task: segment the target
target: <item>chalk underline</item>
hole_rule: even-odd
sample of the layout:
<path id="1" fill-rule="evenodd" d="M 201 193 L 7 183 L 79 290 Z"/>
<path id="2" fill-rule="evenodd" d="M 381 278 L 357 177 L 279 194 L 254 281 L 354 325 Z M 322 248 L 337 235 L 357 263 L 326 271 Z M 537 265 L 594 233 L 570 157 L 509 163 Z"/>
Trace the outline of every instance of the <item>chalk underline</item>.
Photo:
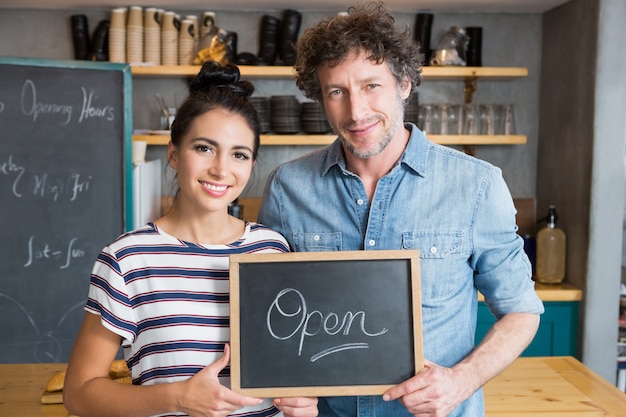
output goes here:
<path id="1" fill-rule="evenodd" d="M 324 350 L 310 357 L 310 362 L 314 362 L 323 357 L 331 354 L 346 350 L 359 349 L 369 349 L 369 343 L 349 343 L 340 345 L 330 348 Z"/>

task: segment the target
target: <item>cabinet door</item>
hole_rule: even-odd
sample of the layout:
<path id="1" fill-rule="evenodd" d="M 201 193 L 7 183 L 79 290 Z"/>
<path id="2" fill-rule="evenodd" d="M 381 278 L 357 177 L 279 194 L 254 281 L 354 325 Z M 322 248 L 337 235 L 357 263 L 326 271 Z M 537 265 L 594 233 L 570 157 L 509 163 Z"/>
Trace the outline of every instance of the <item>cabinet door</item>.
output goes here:
<path id="1" fill-rule="evenodd" d="M 521 356 L 576 356 L 577 351 L 576 347 L 577 343 L 578 314 L 579 302 L 544 302 L 545 312 L 541 317 L 539 328 L 534 339 Z M 476 345 L 480 342 L 489 329 L 495 321 L 494 317 L 489 311 L 484 302 L 479 302 L 476 333 Z"/>

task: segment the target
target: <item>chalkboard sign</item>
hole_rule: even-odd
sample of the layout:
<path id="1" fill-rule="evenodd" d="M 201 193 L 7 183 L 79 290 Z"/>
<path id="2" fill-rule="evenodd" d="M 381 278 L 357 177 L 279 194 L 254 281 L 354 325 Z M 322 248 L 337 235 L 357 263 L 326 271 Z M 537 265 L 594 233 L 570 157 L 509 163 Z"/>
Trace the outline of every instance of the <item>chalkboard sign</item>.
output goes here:
<path id="1" fill-rule="evenodd" d="M 232 255 L 230 260 L 231 334 L 231 388 L 249 395 L 263 397 L 297 396 L 376 395 L 409 378 L 423 367 L 421 304 L 418 251 L 398 251 L 305 252 L 282 254 L 256 254 Z"/>
<path id="2" fill-rule="evenodd" d="M 131 78 L 129 65 L 80 61 L 63 61 L 0 57 L 0 229 L 2 233 L 0 244 L 0 363 L 33 362 L 67 362 L 82 316 L 88 290 L 90 272 L 98 254 L 105 245 L 132 226 L 132 190 L 131 139 L 132 127 Z"/>

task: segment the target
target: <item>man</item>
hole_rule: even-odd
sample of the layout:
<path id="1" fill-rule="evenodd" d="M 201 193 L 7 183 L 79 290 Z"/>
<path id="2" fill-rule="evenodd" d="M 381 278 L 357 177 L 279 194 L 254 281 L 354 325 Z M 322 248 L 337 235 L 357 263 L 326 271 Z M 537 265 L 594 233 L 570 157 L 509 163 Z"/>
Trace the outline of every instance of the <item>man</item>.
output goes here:
<path id="1" fill-rule="evenodd" d="M 530 265 L 515 223 L 515 209 L 508 189 L 498 168 L 452 149 L 431 143 L 415 125 L 403 122 L 405 102 L 421 81 L 420 66 L 422 57 L 410 39 L 409 31 L 400 32 L 395 29 L 393 19 L 381 2 L 357 8 L 307 30 L 299 41 L 296 67 L 298 87 L 309 97 L 321 101 L 338 140 L 327 147 L 279 167 L 270 175 L 259 214 L 259 221 L 283 234 L 294 251 L 420 249 L 425 368 L 413 377 L 388 390 L 383 396 L 341 397 L 319 398 L 320 416 L 386 416 L 428 415 L 483 416 L 484 408 L 481 387 L 514 361 L 535 336 L 543 306 L 534 290 Z M 474 347 L 478 290 L 482 293 L 497 321 L 479 345 Z"/>

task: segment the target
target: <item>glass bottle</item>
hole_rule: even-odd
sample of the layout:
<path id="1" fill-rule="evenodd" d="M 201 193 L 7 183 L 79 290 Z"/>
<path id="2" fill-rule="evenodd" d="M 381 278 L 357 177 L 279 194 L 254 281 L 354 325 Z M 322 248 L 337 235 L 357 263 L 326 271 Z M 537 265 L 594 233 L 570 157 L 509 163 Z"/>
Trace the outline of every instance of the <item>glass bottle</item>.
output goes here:
<path id="1" fill-rule="evenodd" d="M 430 65 L 437 66 L 451 65 L 455 66 L 466 66 L 466 57 L 467 47 L 470 40 L 466 33 L 464 28 L 456 26 L 451 26 L 437 44 L 430 61 Z"/>
<path id="2" fill-rule="evenodd" d="M 555 226 L 558 218 L 554 204 L 550 205 L 546 219 L 548 224 L 537 233 L 536 242 L 536 278 L 540 283 L 549 284 L 558 284 L 563 281 L 565 274 L 566 236 L 564 232 L 559 228 Z"/>

